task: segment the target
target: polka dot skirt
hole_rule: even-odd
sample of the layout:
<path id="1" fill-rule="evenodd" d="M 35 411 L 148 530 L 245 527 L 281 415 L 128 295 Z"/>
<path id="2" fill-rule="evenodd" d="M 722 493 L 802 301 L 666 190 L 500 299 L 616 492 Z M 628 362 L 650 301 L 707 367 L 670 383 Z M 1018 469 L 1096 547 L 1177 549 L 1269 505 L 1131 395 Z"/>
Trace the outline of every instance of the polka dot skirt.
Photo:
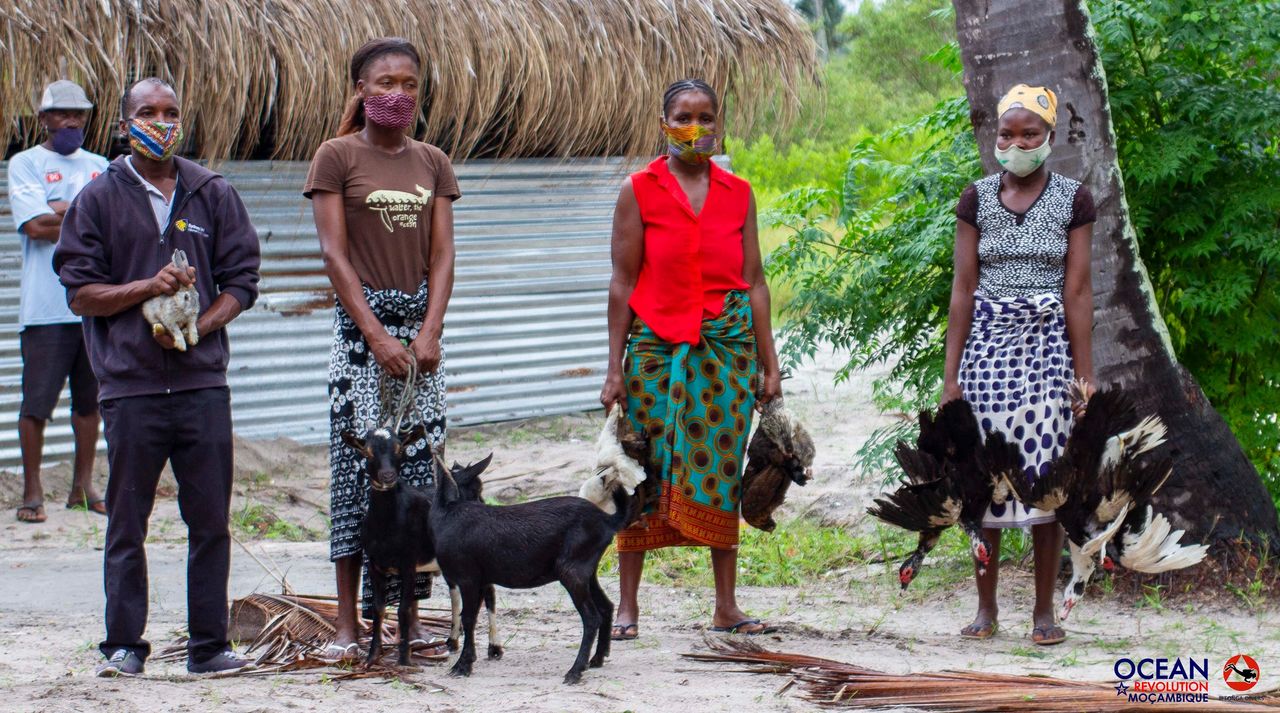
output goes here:
<path id="1" fill-rule="evenodd" d="M 1072 423 L 1068 387 L 1073 377 L 1073 366 L 1065 331 L 1065 315 L 1062 300 L 1052 293 L 995 299 L 979 292 L 975 297 L 973 323 L 960 365 L 960 383 L 966 399 L 970 402 L 983 429 L 1000 431 L 1013 443 L 1019 444 L 1026 478 L 1031 481 L 1048 472 L 1049 464 L 1062 452 Z M 984 519 L 984 527 L 1013 528 L 1053 521 L 1054 513 L 1031 508 L 1013 500 L 990 507 Z"/>

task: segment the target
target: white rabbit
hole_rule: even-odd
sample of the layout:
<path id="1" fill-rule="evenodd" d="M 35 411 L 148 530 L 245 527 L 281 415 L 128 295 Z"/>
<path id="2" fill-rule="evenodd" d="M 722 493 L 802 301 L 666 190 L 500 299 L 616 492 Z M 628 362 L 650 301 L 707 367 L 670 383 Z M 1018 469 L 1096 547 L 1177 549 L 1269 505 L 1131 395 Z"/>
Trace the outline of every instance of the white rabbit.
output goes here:
<path id="1" fill-rule="evenodd" d="M 186 352 L 188 342 L 192 347 L 198 343 L 197 322 L 199 310 L 199 294 L 194 284 L 180 287 L 174 295 L 161 295 L 148 299 L 142 306 L 143 317 L 152 325 L 153 334 L 158 335 L 168 332 L 172 336 L 176 349 Z M 173 252 L 172 264 L 184 273 L 188 272 L 188 263 L 185 251 L 178 249 Z"/>

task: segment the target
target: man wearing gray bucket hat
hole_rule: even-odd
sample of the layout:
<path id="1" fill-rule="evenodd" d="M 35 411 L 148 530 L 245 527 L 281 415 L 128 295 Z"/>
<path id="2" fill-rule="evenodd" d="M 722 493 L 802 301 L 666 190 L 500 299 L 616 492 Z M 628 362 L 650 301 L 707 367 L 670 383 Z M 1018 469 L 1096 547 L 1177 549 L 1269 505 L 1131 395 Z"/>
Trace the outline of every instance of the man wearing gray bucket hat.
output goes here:
<path id="1" fill-rule="evenodd" d="M 66 210 L 83 187 L 108 168 L 106 158 L 82 149 L 86 121 L 93 106 L 80 85 L 61 79 L 45 86 L 37 108 L 38 119 L 46 134 L 44 142 L 12 157 L 9 166 L 9 195 L 14 225 L 21 239 L 23 258 L 20 297 L 20 347 L 23 360 L 22 399 L 18 427 L 24 474 L 24 493 L 16 518 L 27 523 L 45 522 L 44 492 L 40 477 L 45 427 L 53 413 L 65 382 L 71 381 L 71 419 L 75 440 L 74 474 L 66 505 L 105 514 L 104 501 L 92 484 L 93 465 L 99 426 L 98 384 L 87 357 L 80 318 L 69 310 L 65 292 L 51 263 Z"/>

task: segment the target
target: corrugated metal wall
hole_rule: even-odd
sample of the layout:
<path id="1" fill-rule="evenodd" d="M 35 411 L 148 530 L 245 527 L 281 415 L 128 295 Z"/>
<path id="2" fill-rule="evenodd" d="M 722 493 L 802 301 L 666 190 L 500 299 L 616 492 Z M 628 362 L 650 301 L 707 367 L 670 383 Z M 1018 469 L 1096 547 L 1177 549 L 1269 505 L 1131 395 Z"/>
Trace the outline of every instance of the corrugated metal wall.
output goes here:
<path id="1" fill-rule="evenodd" d="M 456 204 L 457 264 L 455 289 L 446 320 L 445 343 L 449 390 L 449 419 L 453 426 L 597 408 L 607 350 L 605 302 L 609 275 L 609 237 L 612 209 L 622 178 L 633 164 L 615 158 L 570 161 L 526 160 L 507 162 L 471 161 L 456 168 L 464 198 Z M 230 325 L 233 354 L 229 370 L 236 430 L 245 437 L 285 436 L 309 443 L 327 440 L 327 365 L 332 336 L 332 297 L 322 269 L 308 201 L 300 196 L 307 164 L 298 162 L 228 162 L 217 167 L 242 195 L 263 241 L 262 296 L 255 308 Z M 0 303 L 0 437 L 0 468 L 18 464 L 16 416 L 21 399 L 17 320 L 21 253 L 7 202 L 6 165 L 0 168 Z M 70 453 L 71 437 L 65 400 L 47 432 L 46 460 Z"/>

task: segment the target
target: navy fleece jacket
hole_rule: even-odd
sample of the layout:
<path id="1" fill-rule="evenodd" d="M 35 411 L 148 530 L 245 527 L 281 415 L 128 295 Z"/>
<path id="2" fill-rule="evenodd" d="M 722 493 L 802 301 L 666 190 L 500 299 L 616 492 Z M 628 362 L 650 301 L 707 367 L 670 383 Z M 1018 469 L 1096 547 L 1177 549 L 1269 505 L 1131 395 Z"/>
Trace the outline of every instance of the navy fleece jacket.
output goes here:
<path id="1" fill-rule="evenodd" d="M 145 188 L 119 157 L 80 192 L 65 215 L 53 265 L 68 293 L 68 303 L 82 286 L 93 284 L 118 285 L 152 277 L 171 260 L 174 249 L 184 249 L 195 272 L 202 314 L 222 291 L 230 294 L 247 310 L 257 298 L 260 260 L 258 235 L 237 192 L 218 174 L 188 160 L 175 158 L 179 179 L 167 230 L 160 232 Z M 112 316 L 83 318 L 88 356 L 100 383 L 100 400 L 225 386 L 229 347 L 225 329 L 202 337 L 198 345 L 183 352 L 164 349 L 156 342 L 138 304 Z"/>

